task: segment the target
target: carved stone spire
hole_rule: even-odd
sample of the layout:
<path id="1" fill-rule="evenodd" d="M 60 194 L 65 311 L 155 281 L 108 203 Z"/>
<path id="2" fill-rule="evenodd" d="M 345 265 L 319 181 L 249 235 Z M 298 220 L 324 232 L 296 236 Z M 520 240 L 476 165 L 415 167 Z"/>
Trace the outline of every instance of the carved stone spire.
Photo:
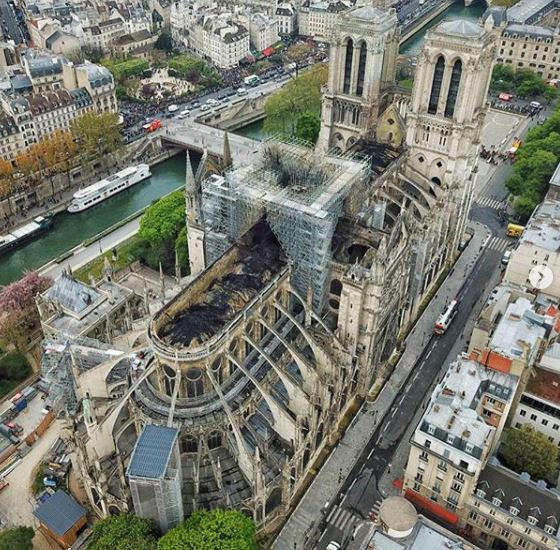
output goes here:
<path id="1" fill-rule="evenodd" d="M 229 140 L 228 132 L 225 130 L 224 137 L 223 157 L 222 162 L 222 171 L 224 171 L 231 167 L 233 163 L 232 158 Z"/>

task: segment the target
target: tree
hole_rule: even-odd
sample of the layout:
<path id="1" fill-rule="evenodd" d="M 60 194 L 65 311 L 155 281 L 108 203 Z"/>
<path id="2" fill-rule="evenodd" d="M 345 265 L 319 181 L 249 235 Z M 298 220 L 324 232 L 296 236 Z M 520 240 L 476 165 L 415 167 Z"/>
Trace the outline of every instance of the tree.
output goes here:
<path id="1" fill-rule="evenodd" d="M 267 99 L 265 106 L 265 112 L 266 116 L 264 128 L 266 133 L 279 133 L 290 136 L 295 134 L 297 121 L 302 114 L 307 112 L 319 114 L 321 106 L 321 88 L 327 78 L 327 68 L 325 64 L 321 64 L 314 67 L 301 76 L 291 81 Z"/>
<path id="2" fill-rule="evenodd" d="M 88 546 L 88 550 L 154 550 L 156 546 L 156 534 L 154 526 L 150 521 L 140 518 L 132 513 L 106 517 L 94 524 L 91 537 Z"/>
<path id="3" fill-rule="evenodd" d="M 187 229 L 185 225 L 180 231 L 175 241 L 175 248 L 179 262 L 179 264 L 182 270 L 189 270 L 188 252 L 188 248 Z"/>
<path id="4" fill-rule="evenodd" d="M 19 526 L 0 531 L 0 550 L 33 550 L 33 545 L 32 540 L 34 536 L 34 530 L 30 527 Z"/>
<path id="5" fill-rule="evenodd" d="M 548 479 L 555 471 L 557 466 L 558 456 L 558 448 L 543 434 L 534 430 L 530 425 L 525 424 L 519 429 L 512 428 L 508 431 L 501 452 L 503 458 L 509 468 L 519 473 L 524 471 L 529 473 L 533 478 L 540 479 Z"/>
<path id="6" fill-rule="evenodd" d="M 181 231 L 185 226 L 185 205 L 183 191 L 177 191 L 158 200 L 148 208 L 141 219 L 138 234 L 140 238 L 134 249 L 134 255 L 152 268 L 157 269 L 160 263 L 168 270 L 173 270 L 175 265 L 175 249 Z M 180 255 L 181 267 L 186 267 L 181 260 Z"/>
<path id="7" fill-rule="evenodd" d="M 236 510 L 229 510 L 215 509 L 210 511 L 196 511 L 182 524 L 166 533 L 158 542 L 157 550 L 181 550 L 185 549 L 194 550 L 258 550 L 255 535 L 255 526 L 252 520 L 241 512 Z"/>
<path id="8" fill-rule="evenodd" d="M 296 137 L 305 141 L 311 144 L 315 144 L 319 135 L 320 128 L 321 124 L 320 117 L 318 114 L 310 112 L 304 112 L 298 119 L 296 124 L 295 135 Z"/>
<path id="9" fill-rule="evenodd" d="M 558 90 L 556 87 L 552 86 L 547 86 L 543 93 L 543 96 L 547 103 L 550 103 L 556 99 L 558 95 Z"/>
<path id="10" fill-rule="evenodd" d="M 81 152 L 86 155 L 97 157 L 114 153 L 122 146 L 122 137 L 118 123 L 118 114 L 107 112 L 99 114 L 92 112 L 83 115 L 74 121 L 72 128 L 72 132 Z"/>
<path id="11" fill-rule="evenodd" d="M 171 34 L 169 31 L 165 30 L 160 33 L 155 44 L 155 48 L 166 52 L 167 53 L 171 53 L 173 49 L 173 44 Z"/>
<path id="12" fill-rule="evenodd" d="M 312 53 L 312 48 L 309 44 L 305 43 L 296 43 L 288 48 L 285 55 L 286 59 L 290 62 L 300 62 L 307 58 Z"/>
<path id="13" fill-rule="evenodd" d="M 173 246 L 181 229 L 185 224 L 185 201 L 183 192 L 179 190 L 169 195 L 158 200 L 147 209 L 140 222 L 139 234 L 140 238 L 146 240 L 151 247 L 158 248 L 171 245 Z"/>
<path id="14" fill-rule="evenodd" d="M 35 303 L 35 296 L 48 288 L 53 283 L 50 278 L 41 276 L 36 272 L 28 272 L 21 279 L 6 286 L 0 292 L 0 340 L 8 344 L 12 344 L 16 349 L 20 350 L 28 340 L 29 334 L 38 322 L 38 313 Z"/>

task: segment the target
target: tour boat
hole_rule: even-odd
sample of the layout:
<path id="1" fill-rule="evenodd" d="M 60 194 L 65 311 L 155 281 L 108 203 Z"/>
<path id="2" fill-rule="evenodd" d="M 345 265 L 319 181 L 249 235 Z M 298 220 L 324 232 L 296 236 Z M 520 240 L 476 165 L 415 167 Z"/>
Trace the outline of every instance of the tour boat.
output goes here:
<path id="1" fill-rule="evenodd" d="M 50 215 L 36 217 L 33 221 L 26 224 L 3 235 L 0 235 L 0 254 L 3 254 L 21 245 L 30 240 L 34 237 L 48 230 L 53 225 L 53 216 Z"/>
<path id="2" fill-rule="evenodd" d="M 146 179 L 151 176 L 150 167 L 146 164 L 138 164 L 140 165 L 128 167 L 100 181 L 76 192 L 73 196 L 72 202 L 68 208 L 68 212 L 73 213 L 79 212 L 85 210 L 126 189 L 137 183 Z"/>

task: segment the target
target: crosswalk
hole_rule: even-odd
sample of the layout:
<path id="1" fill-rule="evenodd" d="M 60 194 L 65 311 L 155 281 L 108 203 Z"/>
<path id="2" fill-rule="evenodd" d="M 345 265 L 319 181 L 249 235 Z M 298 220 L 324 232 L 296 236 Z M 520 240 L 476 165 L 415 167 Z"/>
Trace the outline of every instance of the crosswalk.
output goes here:
<path id="1" fill-rule="evenodd" d="M 341 531 L 345 531 L 354 526 L 355 523 L 359 520 L 358 516 L 349 510 L 341 507 L 335 504 L 327 517 L 327 523 L 333 525 Z"/>
<path id="2" fill-rule="evenodd" d="M 499 252 L 504 252 L 512 246 L 512 242 L 508 239 L 496 236 L 490 238 L 487 244 L 487 248 L 495 250 Z"/>
<path id="3" fill-rule="evenodd" d="M 377 500 L 374 504 L 372 508 L 370 509 L 369 516 L 372 521 L 375 521 L 379 513 L 379 511 L 381 504 L 381 500 Z"/>
<path id="4" fill-rule="evenodd" d="M 505 201 L 502 201 L 485 196 L 478 196 L 475 201 L 478 205 L 498 210 L 503 210 L 506 205 Z"/>

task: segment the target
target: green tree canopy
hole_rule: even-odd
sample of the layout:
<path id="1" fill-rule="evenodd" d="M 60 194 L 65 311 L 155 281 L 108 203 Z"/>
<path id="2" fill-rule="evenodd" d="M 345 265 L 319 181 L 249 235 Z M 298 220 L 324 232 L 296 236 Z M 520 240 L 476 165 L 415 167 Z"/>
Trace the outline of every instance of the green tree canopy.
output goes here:
<path id="1" fill-rule="evenodd" d="M 32 540 L 34 536 L 34 530 L 30 527 L 24 527 L 23 526 L 0 530 L 0 550 L 32 550 L 33 547 Z"/>
<path id="2" fill-rule="evenodd" d="M 228 510 L 216 509 L 209 511 L 198 511 L 193 513 L 184 523 L 169 531 L 159 540 L 157 550 L 258 550 L 255 535 L 255 526 L 252 520 L 238 510 Z"/>
<path id="3" fill-rule="evenodd" d="M 296 123 L 295 136 L 311 144 L 315 144 L 318 138 L 321 124 L 320 117 L 318 114 L 311 112 L 304 112 L 298 119 Z"/>
<path id="4" fill-rule="evenodd" d="M 154 550 L 156 547 L 156 534 L 154 526 L 150 521 L 140 518 L 132 513 L 106 517 L 94 524 L 92 534 L 88 546 L 88 550 Z"/>
<path id="5" fill-rule="evenodd" d="M 189 270 L 188 251 L 187 229 L 185 225 L 179 232 L 175 242 L 175 248 L 181 269 L 183 270 L 183 274 L 187 274 L 184 270 Z"/>
<path id="6" fill-rule="evenodd" d="M 173 45 L 172 38 L 170 31 L 163 30 L 158 37 L 157 41 L 155 43 L 155 48 L 166 52 L 171 53 L 173 49 Z"/>
<path id="7" fill-rule="evenodd" d="M 185 200 L 183 191 L 179 190 L 158 200 L 146 210 L 140 222 L 139 236 L 146 241 L 152 248 L 169 247 L 173 247 L 179 233 L 182 228 L 185 224 Z"/>
<path id="8" fill-rule="evenodd" d="M 98 114 L 93 112 L 89 112 L 76 119 L 72 127 L 72 132 L 82 153 L 96 156 L 100 156 L 104 154 L 116 152 L 120 147 L 122 143 L 122 137 L 118 123 L 118 116 L 116 113 L 106 112 Z"/>
<path id="9" fill-rule="evenodd" d="M 307 112 L 319 115 L 321 107 L 321 86 L 326 83 L 328 70 L 326 64 L 318 64 L 297 78 L 290 81 L 279 90 L 268 98 L 265 105 L 265 112 L 266 116 L 264 128 L 266 133 L 279 133 L 290 136 L 295 134 L 297 122 L 301 115 Z"/>
<path id="10" fill-rule="evenodd" d="M 543 434 L 534 430 L 530 425 L 526 424 L 519 429 L 512 428 L 507 433 L 501 452 L 503 458 L 509 468 L 519 473 L 523 471 L 528 472 L 533 478 L 540 479 L 548 479 L 555 471 L 557 466 L 558 456 L 558 449 L 555 444 L 549 441 L 547 437 Z"/>

